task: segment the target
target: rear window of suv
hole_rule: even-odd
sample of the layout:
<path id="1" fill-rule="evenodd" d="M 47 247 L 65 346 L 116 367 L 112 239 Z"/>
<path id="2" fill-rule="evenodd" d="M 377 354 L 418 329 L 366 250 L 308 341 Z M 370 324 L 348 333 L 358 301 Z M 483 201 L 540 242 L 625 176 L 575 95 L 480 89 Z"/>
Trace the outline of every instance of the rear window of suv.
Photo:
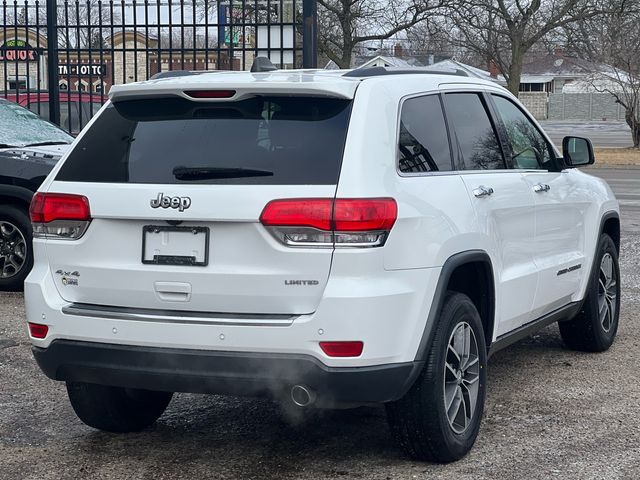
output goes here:
<path id="1" fill-rule="evenodd" d="M 171 98 L 121 101 L 107 107 L 78 142 L 57 175 L 58 181 L 161 184 L 193 183 L 218 184 L 337 184 L 351 109 L 350 100 L 312 97 L 279 97 L 257 96 L 234 102 L 195 102 L 177 97 Z"/>

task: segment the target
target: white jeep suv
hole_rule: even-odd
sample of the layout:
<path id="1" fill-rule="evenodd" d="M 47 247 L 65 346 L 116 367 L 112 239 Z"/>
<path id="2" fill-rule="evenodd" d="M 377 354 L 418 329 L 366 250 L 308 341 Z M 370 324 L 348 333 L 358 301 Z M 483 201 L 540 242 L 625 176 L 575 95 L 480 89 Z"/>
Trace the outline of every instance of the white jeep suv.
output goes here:
<path id="1" fill-rule="evenodd" d="M 111 88 L 109 100 L 44 182 L 31 205 L 36 263 L 25 284 L 25 301 L 34 356 L 47 377 L 66 382 L 71 403 L 82 422 L 105 431 L 137 431 L 153 423 L 164 411 L 174 392 L 269 395 L 303 408 L 385 404 L 392 431 L 412 458 L 446 462 L 460 458 L 472 447 L 480 426 L 486 392 L 487 358 L 491 353 L 551 323 L 558 321 L 562 338 L 571 349 L 606 351 L 616 335 L 620 301 L 618 204 L 607 184 L 572 167 L 594 163 L 590 141 L 566 137 L 562 156 L 514 96 L 496 84 L 445 72 L 373 68 L 350 71 L 197 72 Z"/>

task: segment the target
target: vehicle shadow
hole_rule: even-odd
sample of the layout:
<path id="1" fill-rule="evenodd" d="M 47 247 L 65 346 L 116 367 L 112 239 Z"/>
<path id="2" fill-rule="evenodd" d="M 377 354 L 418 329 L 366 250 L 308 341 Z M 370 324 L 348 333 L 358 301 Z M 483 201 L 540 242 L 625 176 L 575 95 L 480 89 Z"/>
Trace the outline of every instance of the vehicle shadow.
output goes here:
<path id="1" fill-rule="evenodd" d="M 79 450 L 93 458 L 93 468 L 99 468 L 101 459 L 109 463 L 111 454 L 116 453 L 120 462 L 130 465 L 162 465 L 163 471 L 170 478 L 195 475 L 199 471 L 215 472 L 221 478 L 279 478 L 294 477 L 315 471 L 321 477 L 361 476 L 363 463 L 383 470 L 395 466 L 413 465 L 395 444 L 386 422 L 384 407 L 365 407 L 347 410 L 316 410 L 304 418 L 292 421 L 277 403 L 269 400 L 183 394 L 178 394 L 157 424 L 141 433 L 121 435 L 85 430 L 87 434 L 77 439 Z M 490 378 L 485 416 L 478 444 L 468 457 L 459 464 L 489 453 L 497 440 L 493 438 L 492 415 L 500 413 L 499 403 L 523 392 L 544 388 L 548 375 L 544 365 L 571 365 L 569 357 L 575 354 L 564 349 L 556 327 L 550 327 L 493 356 L 489 364 Z M 448 471 L 452 466 L 428 466 L 432 469 Z M 544 399 L 530 399 L 543 409 Z"/>

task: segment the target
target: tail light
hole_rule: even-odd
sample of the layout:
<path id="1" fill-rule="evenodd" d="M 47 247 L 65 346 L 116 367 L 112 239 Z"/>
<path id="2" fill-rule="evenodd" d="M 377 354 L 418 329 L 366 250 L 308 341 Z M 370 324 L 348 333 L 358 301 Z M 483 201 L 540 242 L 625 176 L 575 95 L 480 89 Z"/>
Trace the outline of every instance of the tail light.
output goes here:
<path id="1" fill-rule="evenodd" d="M 288 199 L 272 201 L 265 206 L 260 218 L 261 223 L 279 240 L 286 245 L 304 247 L 376 247 L 384 245 L 389 233 L 397 218 L 397 204 L 393 198 L 345 199 L 312 198 L 314 199 Z"/>
<path id="2" fill-rule="evenodd" d="M 38 238 L 45 238 L 71 240 L 79 239 L 85 232 L 91 220 L 89 203 L 87 198 L 80 195 L 56 193 L 36 193 L 32 200 L 30 208 L 30 215 L 33 227 L 33 237 Z"/>

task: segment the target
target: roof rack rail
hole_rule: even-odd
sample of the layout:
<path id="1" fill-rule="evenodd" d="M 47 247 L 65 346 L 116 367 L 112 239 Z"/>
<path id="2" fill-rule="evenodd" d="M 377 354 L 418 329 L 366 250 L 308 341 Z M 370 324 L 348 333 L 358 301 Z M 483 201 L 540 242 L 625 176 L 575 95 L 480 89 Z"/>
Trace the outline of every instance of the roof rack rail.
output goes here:
<path id="1" fill-rule="evenodd" d="M 452 70 L 429 70 L 416 67 L 415 69 L 388 69 L 387 67 L 378 66 L 374 67 L 356 68 L 342 75 L 346 77 L 362 78 L 376 76 L 411 74 L 445 75 L 458 76 L 463 76 L 468 77 L 469 75 L 465 71 L 460 69 Z"/>
<path id="2" fill-rule="evenodd" d="M 199 75 L 205 73 L 210 73 L 206 70 L 200 71 L 178 70 L 171 70 L 159 72 L 153 75 L 150 79 L 151 80 L 166 78 L 180 77 L 187 76 Z"/>
<path id="3" fill-rule="evenodd" d="M 277 67 L 273 65 L 273 64 L 268 57 L 259 56 L 254 59 L 250 71 L 254 73 L 261 72 L 268 72 L 277 70 Z"/>

